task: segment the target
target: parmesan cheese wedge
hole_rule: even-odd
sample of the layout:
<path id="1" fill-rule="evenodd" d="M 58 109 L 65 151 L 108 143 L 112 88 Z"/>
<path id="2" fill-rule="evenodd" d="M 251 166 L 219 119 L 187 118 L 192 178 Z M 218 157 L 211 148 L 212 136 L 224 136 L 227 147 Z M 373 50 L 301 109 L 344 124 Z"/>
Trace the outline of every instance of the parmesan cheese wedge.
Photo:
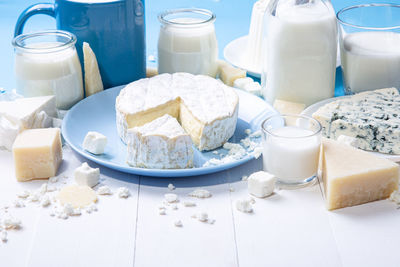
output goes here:
<path id="1" fill-rule="evenodd" d="M 86 97 L 94 94 L 104 90 L 104 89 L 96 57 L 93 51 L 88 43 L 84 42 L 83 45 L 84 65 L 84 69 L 85 91 Z"/>
<path id="2" fill-rule="evenodd" d="M 322 181 L 323 179 L 327 209 L 332 210 L 361 204 L 377 200 L 388 198 L 393 191 L 398 189 L 399 175 L 399 166 L 395 163 L 389 160 L 378 157 L 372 154 L 335 141 L 330 139 L 323 138 L 322 161 Z"/>

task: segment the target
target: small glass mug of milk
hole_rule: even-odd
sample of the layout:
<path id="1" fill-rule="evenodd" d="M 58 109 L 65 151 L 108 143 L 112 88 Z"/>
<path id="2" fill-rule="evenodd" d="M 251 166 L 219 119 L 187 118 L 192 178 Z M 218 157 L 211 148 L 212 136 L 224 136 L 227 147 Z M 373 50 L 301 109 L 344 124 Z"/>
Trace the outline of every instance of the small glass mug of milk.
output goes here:
<path id="1" fill-rule="evenodd" d="M 158 42 L 158 69 L 159 73 L 165 73 L 186 72 L 194 74 L 201 74 L 215 77 L 217 73 L 217 68 L 218 48 L 214 25 L 215 16 L 211 11 L 203 9 L 196 9 L 179 9 L 166 11 L 160 14 L 158 18 L 161 23 Z"/>
<path id="2" fill-rule="evenodd" d="M 15 71 L 17 87 L 17 92 L 27 97 L 51 95 L 55 95 L 56 99 L 56 105 L 58 109 L 68 109 L 73 105 L 83 98 L 83 94 L 82 71 L 78 56 L 75 48 L 76 38 L 73 34 L 65 31 L 56 30 L 46 31 L 19 35 L 13 39 L 12 43 L 15 49 Z"/>
<path id="3" fill-rule="evenodd" d="M 267 51 L 263 65 L 262 78 L 263 96 L 272 104 L 276 99 L 302 103 L 308 106 L 317 102 L 334 96 L 337 53 L 337 24 L 334 10 L 329 0 L 271 0 L 264 15 L 265 31 L 263 46 Z"/>
<path id="4" fill-rule="evenodd" d="M 381 88 L 395 87 L 400 89 L 400 5 L 388 4 L 366 4 L 343 8 L 337 14 L 339 29 L 339 38 L 341 50 L 341 61 L 346 95 Z"/>
<path id="5" fill-rule="evenodd" d="M 302 187 L 314 183 L 317 176 L 320 150 L 321 144 L 321 126 L 318 121 L 310 117 L 299 115 L 275 115 L 268 118 L 262 123 L 263 149 L 263 169 L 268 172 L 276 176 L 278 184 L 282 187 L 295 188 Z"/>

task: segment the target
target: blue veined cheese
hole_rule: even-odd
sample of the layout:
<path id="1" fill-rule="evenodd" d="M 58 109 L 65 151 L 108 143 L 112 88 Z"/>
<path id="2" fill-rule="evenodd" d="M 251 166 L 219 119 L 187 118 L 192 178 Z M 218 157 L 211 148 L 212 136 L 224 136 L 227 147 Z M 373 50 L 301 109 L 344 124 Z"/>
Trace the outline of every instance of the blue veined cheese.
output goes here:
<path id="1" fill-rule="evenodd" d="M 347 98 L 343 98 L 327 104 L 322 107 L 313 114 L 313 117 L 321 123 L 323 136 L 334 139 L 336 139 L 341 135 L 351 136 L 359 140 L 357 148 L 389 154 L 400 154 L 400 96 L 397 88 L 386 88 L 377 90 L 360 93 Z"/>

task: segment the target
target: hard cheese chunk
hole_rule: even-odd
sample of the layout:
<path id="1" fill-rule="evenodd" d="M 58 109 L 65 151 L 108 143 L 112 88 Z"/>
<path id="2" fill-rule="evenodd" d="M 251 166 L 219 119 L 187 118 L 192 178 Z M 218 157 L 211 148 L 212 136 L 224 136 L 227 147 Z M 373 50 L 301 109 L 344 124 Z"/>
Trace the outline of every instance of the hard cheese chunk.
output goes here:
<path id="1" fill-rule="evenodd" d="M 89 96 L 104 90 L 102 89 L 104 89 L 96 57 L 93 51 L 88 43 L 84 42 L 83 44 L 84 66 L 85 80 L 85 90 L 86 96 Z"/>
<path id="2" fill-rule="evenodd" d="M 372 155 L 372 154 L 332 140 L 323 138 L 322 169 L 322 176 L 324 184 L 324 188 L 327 207 L 330 210 L 357 205 L 377 200 L 388 198 L 393 191 L 398 189 L 399 175 L 399 166 L 395 163 L 389 160 Z"/>
<path id="3" fill-rule="evenodd" d="M 62 160 L 62 149 L 60 133 L 60 129 L 56 128 L 47 128 L 43 129 L 34 129 L 26 130 L 19 134 L 16 139 L 13 146 L 13 154 L 15 166 L 15 173 L 18 181 L 25 181 L 33 179 L 48 178 L 56 175 L 59 166 Z"/>
<path id="4" fill-rule="evenodd" d="M 220 60 L 218 61 L 219 73 L 219 77 L 224 83 L 225 84 L 229 86 L 233 86 L 235 80 L 246 77 L 246 71 L 235 67 L 224 61 Z"/>

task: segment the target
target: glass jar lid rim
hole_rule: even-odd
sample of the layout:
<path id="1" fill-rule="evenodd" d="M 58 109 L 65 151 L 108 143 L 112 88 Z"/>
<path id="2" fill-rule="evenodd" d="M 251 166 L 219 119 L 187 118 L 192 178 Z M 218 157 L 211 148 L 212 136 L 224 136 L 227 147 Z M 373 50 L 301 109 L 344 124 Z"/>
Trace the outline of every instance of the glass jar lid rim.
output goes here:
<path id="1" fill-rule="evenodd" d="M 17 49 L 22 50 L 26 52 L 37 53 L 44 53 L 55 52 L 60 51 L 75 45 L 77 40 L 76 36 L 72 33 L 66 31 L 60 30 L 49 30 L 37 32 L 27 33 L 19 35 L 13 38 L 12 45 Z M 65 42 L 54 42 L 55 46 L 45 47 L 28 47 L 23 44 L 23 41 L 33 38 L 41 37 L 43 36 L 58 36 L 67 38 Z"/>
<path id="2" fill-rule="evenodd" d="M 387 27 L 372 27 L 360 25 L 357 25 L 352 23 L 346 22 L 343 18 L 342 20 L 341 16 L 344 12 L 358 8 L 373 7 L 391 7 L 400 8 L 400 5 L 396 4 L 386 3 L 372 3 L 368 4 L 364 4 L 354 5 L 342 8 L 342 9 L 337 12 L 336 17 L 338 21 L 339 22 L 344 25 L 349 26 L 356 28 L 368 30 L 383 30 L 383 31 L 387 30 L 400 29 L 400 25 L 393 26 Z"/>
<path id="3" fill-rule="evenodd" d="M 215 21 L 216 17 L 214 13 L 209 10 L 205 9 L 197 8 L 181 8 L 179 9 L 175 9 L 167 10 L 163 12 L 158 15 L 158 19 L 162 24 L 166 25 L 170 25 L 186 27 L 205 25 Z M 173 21 L 166 19 L 166 16 L 175 14 L 179 14 L 180 13 L 193 13 L 205 15 L 209 17 L 209 18 L 200 21 L 190 22 L 179 22 Z"/>

